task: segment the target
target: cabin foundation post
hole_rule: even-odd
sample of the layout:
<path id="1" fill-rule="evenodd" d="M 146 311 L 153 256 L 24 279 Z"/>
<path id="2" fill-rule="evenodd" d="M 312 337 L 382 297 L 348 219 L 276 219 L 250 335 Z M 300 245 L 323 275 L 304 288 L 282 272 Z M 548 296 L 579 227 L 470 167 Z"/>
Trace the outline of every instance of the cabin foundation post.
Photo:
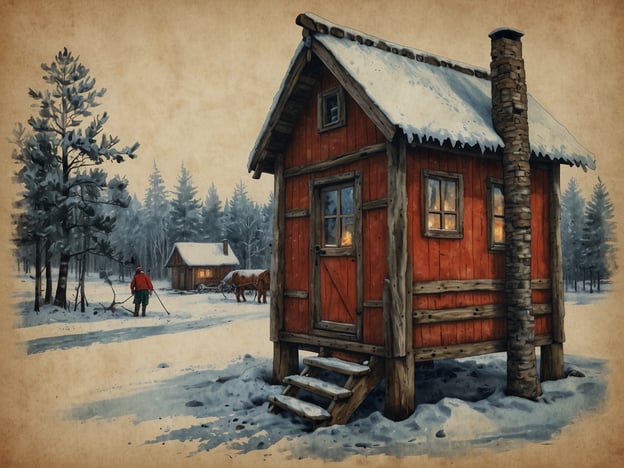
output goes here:
<path id="1" fill-rule="evenodd" d="M 552 332 L 553 344 L 541 346 L 540 365 L 540 377 L 541 381 L 561 379 L 565 377 L 564 353 L 563 344 L 565 340 L 564 321 L 565 314 L 563 276 L 562 246 L 561 239 L 561 217 L 560 166 L 553 163 L 550 174 L 549 212 L 550 222 L 551 283 L 552 293 Z"/>
<path id="2" fill-rule="evenodd" d="M 284 268 L 284 248 L 285 244 L 284 235 L 285 211 L 285 190 L 283 164 L 283 157 L 277 157 L 275 161 L 274 184 L 274 206 L 272 263 L 270 273 L 270 338 L 274 345 L 273 369 L 272 380 L 274 384 L 280 384 L 286 376 L 299 373 L 298 364 L 298 346 L 287 343 L 280 340 L 280 334 L 284 329 L 285 302 L 283 297 L 285 275 Z"/>
<path id="3" fill-rule="evenodd" d="M 284 378 L 290 375 L 299 374 L 299 360 L 298 345 L 281 341 L 274 342 L 273 363 L 272 383 L 276 385 L 282 384 Z"/>
<path id="4" fill-rule="evenodd" d="M 384 283 L 383 300 L 385 364 L 385 399 L 384 416 L 396 421 L 405 419 L 413 413 L 415 406 L 414 362 L 412 348 L 412 274 L 407 245 L 407 204 L 406 173 L 407 167 L 405 138 L 399 137 L 392 143 L 387 143 L 387 172 L 388 194 L 387 221 L 388 237 L 387 242 L 388 276 Z"/>

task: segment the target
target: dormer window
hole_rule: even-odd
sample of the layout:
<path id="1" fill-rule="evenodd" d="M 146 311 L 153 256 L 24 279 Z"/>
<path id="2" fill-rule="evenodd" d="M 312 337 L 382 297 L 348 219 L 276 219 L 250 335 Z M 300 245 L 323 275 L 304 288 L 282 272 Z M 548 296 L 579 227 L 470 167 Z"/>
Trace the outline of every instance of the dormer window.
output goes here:
<path id="1" fill-rule="evenodd" d="M 323 132 L 344 126 L 346 122 L 345 115 L 345 109 L 344 92 L 341 87 L 337 87 L 319 93 L 318 100 L 318 128 L 319 132 Z"/>

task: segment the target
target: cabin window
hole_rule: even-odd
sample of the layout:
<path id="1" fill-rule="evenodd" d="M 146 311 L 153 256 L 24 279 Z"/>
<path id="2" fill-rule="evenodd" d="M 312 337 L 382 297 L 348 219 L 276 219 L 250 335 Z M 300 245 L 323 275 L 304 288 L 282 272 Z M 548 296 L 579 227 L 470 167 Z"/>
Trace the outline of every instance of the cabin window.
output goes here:
<path id="1" fill-rule="evenodd" d="M 344 92 L 342 88 L 338 87 L 319 93 L 318 100 L 318 128 L 319 132 L 323 132 L 344 126 L 346 122 L 345 117 Z"/>
<path id="2" fill-rule="evenodd" d="M 505 232 L 504 209 L 504 185 L 501 179 L 490 177 L 488 180 L 488 237 L 490 250 L 497 251 L 503 251 L 505 246 Z"/>
<path id="3" fill-rule="evenodd" d="M 458 238 L 463 238 L 463 178 L 461 174 L 423 169 L 422 176 L 423 198 L 423 235 L 427 237 Z"/>
<path id="4" fill-rule="evenodd" d="M 212 269 L 198 269 L 197 271 L 197 275 L 199 279 L 205 279 L 212 278 L 214 277 L 214 273 Z"/>
<path id="5" fill-rule="evenodd" d="M 353 244 L 354 222 L 354 188 L 352 184 L 346 186 L 326 188 L 322 190 L 321 201 L 322 201 L 323 231 L 323 247 L 351 247 Z"/>

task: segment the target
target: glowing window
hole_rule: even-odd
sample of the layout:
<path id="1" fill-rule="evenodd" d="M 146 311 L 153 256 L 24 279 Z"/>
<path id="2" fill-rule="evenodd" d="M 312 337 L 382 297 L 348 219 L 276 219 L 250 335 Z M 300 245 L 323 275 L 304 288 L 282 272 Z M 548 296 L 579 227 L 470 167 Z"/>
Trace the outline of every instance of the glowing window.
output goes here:
<path id="1" fill-rule="evenodd" d="M 428 237 L 436 237 L 459 238 L 463 237 L 463 178 L 461 174 L 449 173 L 424 169 L 422 173 L 423 201 L 423 234 Z"/>
<path id="2" fill-rule="evenodd" d="M 492 250 L 504 250 L 505 242 L 504 200 L 504 191 L 502 179 L 490 178 L 488 180 L 488 230 L 489 248 Z"/>
<path id="3" fill-rule="evenodd" d="M 321 193 L 323 221 L 323 247 L 348 247 L 353 245 L 354 217 L 354 187 L 350 185 L 337 188 L 332 188 L 324 189 Z"/>

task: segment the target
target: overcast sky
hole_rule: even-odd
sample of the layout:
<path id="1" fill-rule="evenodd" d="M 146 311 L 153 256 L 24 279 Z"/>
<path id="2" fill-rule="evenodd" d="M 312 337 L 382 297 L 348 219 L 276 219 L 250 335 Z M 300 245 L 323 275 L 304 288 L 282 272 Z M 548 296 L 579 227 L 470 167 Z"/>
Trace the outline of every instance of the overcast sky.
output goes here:
<path id="1" fill-rule="evenodd" d="M 121 164 L 105 164 L 104 170 L 128 176 L 131 191 L 143 199 L 148 175 L 156 162 L 164 176 L 167 187 L 172 191 L 182 162 L 190 169 L 202 200 L 213 181 L 222 200 L 229 197 L 235 184 L 242 179 L 255 201 L 265 202 L 272 187 L 272 177 L 265 175 L 257 182 L 246 171 L 247 159 L 302 33 L 294 19 L 299 12 L 310 11 L 337 23 L 395 42 L 489 69 L 489 31 L 504 25 L 522 29 L 529 92 L 577 137 L 596 157 L 599 171 L 584 176 L 581 170 L 564 171 L 564 183 L 572 173 L 590 188 L 599 174 L 615 198 L 622 195 L 621 177 L 612 169 L 620 157 L 624 134 L 621 130 L 622 85 L 622 15 L 618 1 L 462 1 L 417 0 L 359 1 L 214 0 L 198 1 L 85 1 L 27 0 L 16 2 L 0 1 L 0 60 L 3 67 L 0 80 L 0 147 L 5 165 L 12 148 L 6 142 L 14 122 L 24 122 L 37 111 L 31 108 L 27 88 L 44 89 L 40 63 L 49 63 L 64 46 L 80 57 L 100 86 L 108 89 L 98 110 L 111 114 L 105 130 L 120 137 L 123 144 L 140 143 L 139 159 Z"/>

